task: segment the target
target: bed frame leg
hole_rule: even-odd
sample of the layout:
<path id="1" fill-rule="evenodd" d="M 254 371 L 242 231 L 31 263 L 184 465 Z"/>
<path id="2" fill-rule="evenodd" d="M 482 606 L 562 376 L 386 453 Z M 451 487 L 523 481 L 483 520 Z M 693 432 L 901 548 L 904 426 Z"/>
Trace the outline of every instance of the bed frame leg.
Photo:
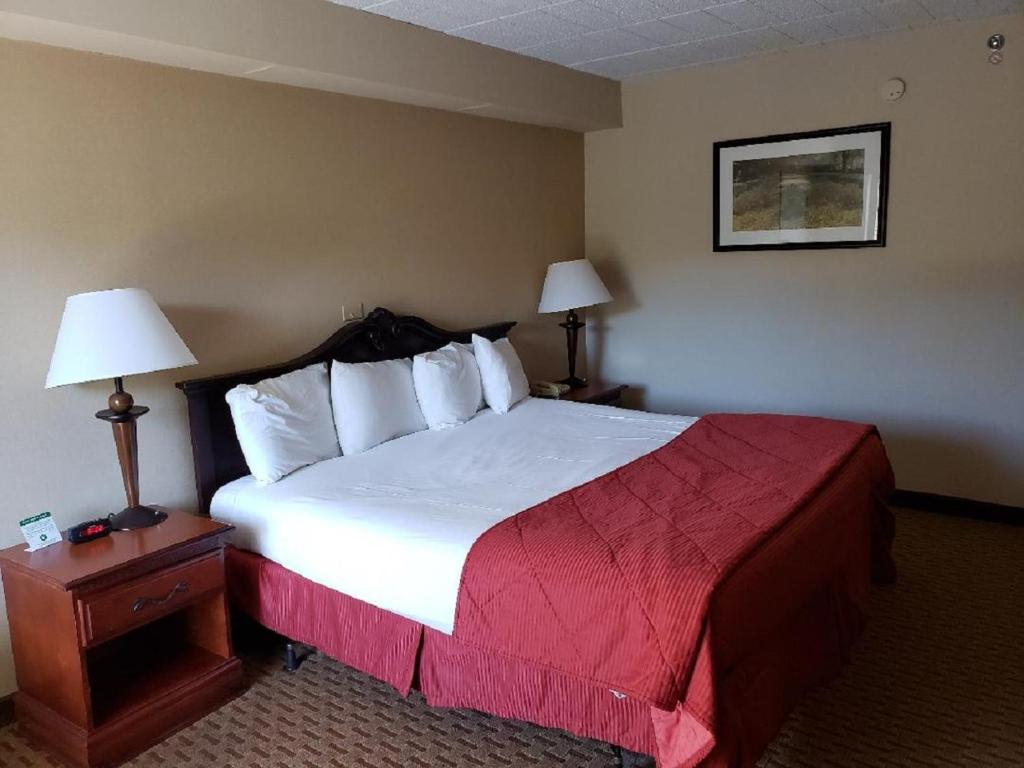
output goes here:
<path id="1" fill-rule="evenodd" d="M 285 655 L 284 670 L 291 673 L 298 670 L 302 662 L 307 654 L 300 655 L 297 651 L 295 642 L 287 641 L 285 647 Z"/>
<path id="2" fill-rule="evenodd" d="M 655 759 L 647 755 L 633 752 L 622 748 L 616 745 L 612 745 L 613 752 L 616 758 L 616 765 L 620 768 L 655 768 Z"/>
<path id="3" fill-rule="evenodd" d="M 299 662 L 294 644 L 288 641 L 285 646 L 285 655 L 284 670 L 288 672 L 295 672 L 299 667 Z"/>

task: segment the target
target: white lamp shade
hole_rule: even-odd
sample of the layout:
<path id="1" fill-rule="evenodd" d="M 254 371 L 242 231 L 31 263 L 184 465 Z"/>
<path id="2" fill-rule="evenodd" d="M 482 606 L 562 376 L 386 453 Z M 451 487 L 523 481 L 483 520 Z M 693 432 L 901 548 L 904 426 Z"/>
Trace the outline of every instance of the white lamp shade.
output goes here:
<path id="1" fill-rule="evenodd" d="M 611 301 L 612 297 L 591 264 L 586 258 L 585 259 L 553 263 L 548 268 L 538 309 L 538 313 L 558 312 L 590 306 Z"/>
<path id="2" fill-rule="evenodd" d="M 129 288 L 78 294 L 67 299 L 46 381 L 46 388 L 104 379 L 109 379 L 192 365 L 198 362 L 149 293 L 141 289 Z"/>

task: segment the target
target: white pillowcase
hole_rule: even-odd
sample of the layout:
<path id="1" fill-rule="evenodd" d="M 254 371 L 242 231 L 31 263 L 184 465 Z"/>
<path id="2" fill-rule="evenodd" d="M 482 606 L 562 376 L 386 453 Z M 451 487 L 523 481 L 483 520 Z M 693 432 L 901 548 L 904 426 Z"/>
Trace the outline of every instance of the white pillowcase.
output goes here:
<path id="1" fill-rule="evenodd" d="M 320 363 L 274 378 L 266 379 L 254 385 L 238 385 L 226 394 L 239 443 L 250 471 L 260 484 L 269 484 L 304 466 L 339 456 L 341 452 L 333 422 L 326 362 Z"/>
<path id="2" fill-rule="evenodd" d="M 438 350 L 418 355 L 413 358 L 413 379 L 417 399 L 428 427 L 433 430 L 454 427 L 471 419 L 483 404 L 480 372 L 470 346 L 453 342 Z"/>
<path id="3" fill-rule="evenodd" d="M 347 456 L 365 451 L 385 441 L 425 429 L 426 425 L 416 397 L 413 381 L 411 360 L 404 359 L 369 363 L 333 363 L 331 371 L 331 393 L 335 424 L 342 451 Z"/>
<path id="4" fill-rule="evenodd" d="M 511 343 L 506 337 L 493 342 L 474 333 L 472 340 L 476 361 L 480 371 L 483 392 L 486 403 L 495 412 L 501 414 L 507 413 L 513 405 L 529 395 L 529 384 L 519 357 Z"/>

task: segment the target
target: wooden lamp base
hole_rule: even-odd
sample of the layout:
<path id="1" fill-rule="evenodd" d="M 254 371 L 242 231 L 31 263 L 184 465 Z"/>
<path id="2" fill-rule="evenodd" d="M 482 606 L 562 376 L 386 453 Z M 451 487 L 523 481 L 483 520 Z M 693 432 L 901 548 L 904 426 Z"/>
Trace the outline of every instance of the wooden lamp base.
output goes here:
<path id="1" fill-rule="evenodd" d="M 167 517 L 166 513 L 139 503 L 139 480 L 136 420 L 150 411 L 148 407 L 135 405 L 131 395 L 124 391 L 122 379 L 118 377 L 115 381 L 115 391 L 110 397 L 108 403 L 110 407 L 95 414 L 97 418 L 111 423 L 127 499 L 127 507 L 120 512 L 110 515 L 114 530 L 123 531 L 139 529 L 159 524 Z"/>

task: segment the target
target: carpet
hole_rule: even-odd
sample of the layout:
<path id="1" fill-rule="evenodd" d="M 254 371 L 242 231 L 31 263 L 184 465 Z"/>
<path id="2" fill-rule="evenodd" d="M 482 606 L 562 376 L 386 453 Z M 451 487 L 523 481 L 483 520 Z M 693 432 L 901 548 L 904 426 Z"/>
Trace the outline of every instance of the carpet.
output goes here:
<path id="1" fill-rule="evenodd" d="M 882 766 L 1021 768 L 1024 756 L 1024 529 L 899 509 L 896 555 L 900 571 L 897 584 L 873 589 L 868 626 L 841 678 L 808 694 L 759 762 L 759 768 L 878 768 Z M 560 733 L 467 711 L 430 709 L 417 693 L 404 700 L 388 687 L 323 656 L 310 657 L 295 675 L 282 672 L 280 656 L 257 647 L 243 652 L 248 690 L 236 700 L 128 763 L 135 768 L 209 767 L 308 768 L 508 768 L 526 766 L 610 768 L 615 762 L 609 746 Z M 58 766 L 21 738 L 15 725 L 0 729 L 0 766 Z"/>

